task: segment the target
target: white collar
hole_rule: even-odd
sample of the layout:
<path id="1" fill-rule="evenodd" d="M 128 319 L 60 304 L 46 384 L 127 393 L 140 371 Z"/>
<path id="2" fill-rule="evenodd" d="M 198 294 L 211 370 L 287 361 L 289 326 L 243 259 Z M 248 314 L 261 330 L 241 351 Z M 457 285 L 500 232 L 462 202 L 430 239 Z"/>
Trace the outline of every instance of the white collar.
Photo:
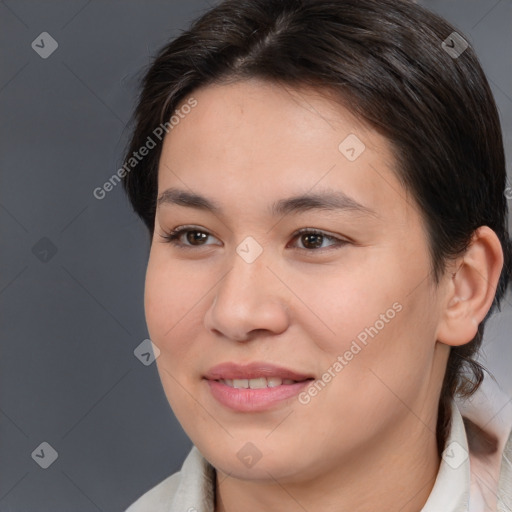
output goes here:
<path id="1" fill-rule="evenodd" d="M 451 418 L 451 427 L 448 435 L 434 486 L 421 512 L 468 512 L 469 504 L 470 480 L 470 464 L 468 443 L 462 416 L 455 402 L 452 399 Z"/>

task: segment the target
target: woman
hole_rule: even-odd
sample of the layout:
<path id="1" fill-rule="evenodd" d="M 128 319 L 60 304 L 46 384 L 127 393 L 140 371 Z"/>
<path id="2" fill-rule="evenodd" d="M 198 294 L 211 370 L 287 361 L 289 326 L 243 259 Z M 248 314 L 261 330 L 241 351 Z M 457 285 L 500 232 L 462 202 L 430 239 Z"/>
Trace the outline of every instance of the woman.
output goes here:
<path id="1" fill-rule="evenodd" d="M 145 307 L 148 330 L 158 352 L 157 367 L 168 401 L 194 446 L 181 471 L 163 481 L 133 504 L 128 511 L 374 511 L 511 511 L 511 424 L 507 406 L 501 411 L 454 402 L 473 395 L 483 380 L 483 368 L 475 360 L 488 316 L 498 307 L 508 285 L 512 250 L 508 234 L 503 142 L 495 103 L 477 58 L 465 39 L 444 20 L 406 0 L 227 0 L 209 11 L 161 51 L 145 77 L 123 179 L 131 203 L 148 228 L 152 243 L 146 276 Z M 495 389 L 487 391 L 497 404 Z"/>

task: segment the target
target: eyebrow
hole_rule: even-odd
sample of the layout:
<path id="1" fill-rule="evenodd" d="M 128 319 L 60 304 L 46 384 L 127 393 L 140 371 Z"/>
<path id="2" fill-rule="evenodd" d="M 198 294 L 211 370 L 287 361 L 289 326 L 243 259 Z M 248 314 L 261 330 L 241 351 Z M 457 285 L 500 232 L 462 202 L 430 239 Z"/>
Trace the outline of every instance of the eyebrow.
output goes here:
<path id="1" fill-rule="evenodd" d="M 379 217 L 376 211 L 358 202 L 354 199 L 340 191 L 328 191 L 319 193 L 308 193 L 279 200 L 270 206 L 270 213 L 274 216 L 282 216 L 293 213 L 300 213 L 311 210 L 344 211 L 349 211 L 371 216 Z M 220 204 L 199 194 L 176 188 L 169 188 L 161 193 L 157 201 L 158 206 L 167 204 L 176 205 L 208 211 L 218 215 L 222 215 L 222 209 Z"/>

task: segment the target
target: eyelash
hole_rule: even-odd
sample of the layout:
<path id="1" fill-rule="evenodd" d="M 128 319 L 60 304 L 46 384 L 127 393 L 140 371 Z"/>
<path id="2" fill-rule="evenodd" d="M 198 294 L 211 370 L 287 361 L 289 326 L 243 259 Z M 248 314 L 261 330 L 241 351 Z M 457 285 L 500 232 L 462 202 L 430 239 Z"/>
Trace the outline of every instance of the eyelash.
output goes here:
<path id="1" fill-rule="evenodd" d="M 209 232 L 194 226 L 180 226 L 159 236 L 163 239 L 164 243 L 169 243 L 181 249 L 199 249 L 213 244 L 200 245 L 202 244 L 196 246 L 182 243 L 179 240 L 182 234 L 195 231 L 198 232 L 203 233 L 209 236 L 213 236 Z M 305 234 L 320 235 L 331 241 L 335 241 L 336 243 L 330 246 L 310 249 L 299 247 L 295 247 L 294 249 L 307 252 L 309 253 L 330 250 L 342 247 L 350 242 L 328 234 L 323 231 L 312 228 L 303 228 L 293 233 L 292 240 Z"/>

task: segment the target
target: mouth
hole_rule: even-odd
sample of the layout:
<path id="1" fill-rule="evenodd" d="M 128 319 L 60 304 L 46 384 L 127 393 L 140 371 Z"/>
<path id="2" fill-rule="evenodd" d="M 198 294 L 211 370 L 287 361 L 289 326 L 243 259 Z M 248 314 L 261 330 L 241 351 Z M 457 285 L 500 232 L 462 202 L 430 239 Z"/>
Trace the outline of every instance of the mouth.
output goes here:
<path id="1" fill-rule="evenodd" d="M 240 412 L 260 412 L 285 406 L 288 399 L 295 397 L 315 378 L 311 375 L 305 374 L 294 370 L 265 363 L 254 363 L 243 365 L 232 363 L 224 363 L 210 369 L 204 377 L 211 395 L 217 402 L 230 409 Z"/>
<path id="2" fill-rule="evenodd" d="M 262 362 L 252 362 L 248 364 L 240 364 L 232 362 L 225 362 L 217 365 L 211 368 L 204 377 L 208 380 L 226 381 L 229 386 L 231 381 L 237 387 L 242 388 L 270 387 L 289 383 L 289 381 L 300 382 L 305 380 L 315 378 L 310 374 L 302 373 L 298 371 L 268 363 Z M 251 381 L 255 387 L 250 386 Z M 262 385 L 265 381 L 265 386 Z"/>
<path id="3" fill-rule="evenodd" d="M 243 379 L 245 378 L 235 379 L 218 379 L 216 381 L 236 389 L 255 389 L 272 388 L 284 385 L 290 385 L 295 384 L 298 382 L 303 382 L 310 379 L 296 380 L 278 377 L 259 377 L 261 378 Z"/>

